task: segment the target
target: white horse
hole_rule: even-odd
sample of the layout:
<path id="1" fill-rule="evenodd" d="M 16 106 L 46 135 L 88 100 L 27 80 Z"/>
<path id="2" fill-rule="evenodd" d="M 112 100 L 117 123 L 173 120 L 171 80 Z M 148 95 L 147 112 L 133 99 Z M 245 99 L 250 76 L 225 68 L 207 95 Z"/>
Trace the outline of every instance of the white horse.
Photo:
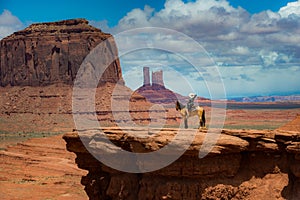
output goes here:
<path id="1" fill-rule="evenodd" d="M 203 107 L 197 106 L 196 108 L 189 112 L 185 105 L 182 104 L 178 101 L 176 101 L 176 110 L 179 111 L 182 116 L 184 120 L 185 129 L 186 128 L 188 128 L 188 117 L 189 117 L 197 115 L 199 119 L 199 127 L 197 128 L 203 128 L 207 127 L 205 125 L 206 122 L 205 117 L 205 111 Z"/>

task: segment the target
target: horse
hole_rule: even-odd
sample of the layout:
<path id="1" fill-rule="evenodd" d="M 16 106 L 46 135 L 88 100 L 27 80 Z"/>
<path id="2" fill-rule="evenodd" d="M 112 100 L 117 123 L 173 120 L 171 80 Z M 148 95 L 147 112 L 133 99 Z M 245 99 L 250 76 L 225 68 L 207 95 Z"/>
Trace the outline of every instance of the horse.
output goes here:
<path id="1" fill-rule="evenodd" d="M 199 119 L 199 129 L 202 128 L 206 128 L 205 124 L 206 122 L 205 115 L 205 111 L 203 107 L 197 106 L 196 107 L 196 108 L 189 112 L 186 106 L 182 104 L 178 101 L 177 100 L 175 104 L 176 106 L 176 110 L 179 111 L 184 120 L 184 127 L 187 128 L 188 128 L 188 117 L 191 117 L 197 115 Z"/>

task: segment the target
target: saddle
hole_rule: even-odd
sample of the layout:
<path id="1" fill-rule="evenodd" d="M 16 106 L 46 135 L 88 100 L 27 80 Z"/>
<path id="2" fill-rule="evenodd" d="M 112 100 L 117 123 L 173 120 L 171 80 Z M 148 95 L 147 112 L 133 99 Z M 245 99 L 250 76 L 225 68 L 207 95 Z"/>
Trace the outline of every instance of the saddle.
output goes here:
<path id="1" fill-rule="evenodd" d="M 195 105 L 191 105 L 193 106 L 189 106 L 187 107 L 189 112 L 195 111 L 197 108 Z"/>

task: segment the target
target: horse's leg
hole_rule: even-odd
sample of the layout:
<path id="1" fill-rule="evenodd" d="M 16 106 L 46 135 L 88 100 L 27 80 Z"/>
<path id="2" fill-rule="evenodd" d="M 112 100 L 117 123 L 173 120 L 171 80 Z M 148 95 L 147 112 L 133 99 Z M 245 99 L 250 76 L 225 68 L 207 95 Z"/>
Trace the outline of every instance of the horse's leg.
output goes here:
<path id="1" fill-rule="evenodd" d="M 198 110 L 199 126 L 198 129 L 202 128 L 203 124 L 202 123 L 202 111 L 200 110 Z"/>
<path id="2" fill-rule="evenodd" d="M 205 128 L 206 128 L 206 123 L 205 114 L 205 110 L 203 110 L 202 113 L 202 120 L 201 121 L 202 125 L 201 126 Z"/>
<path id="3" fill-rule="evenodd" d="M 184 119 L 184 124 L 186 130 L 188 127 L 188 120 L 186 116 Z"/>

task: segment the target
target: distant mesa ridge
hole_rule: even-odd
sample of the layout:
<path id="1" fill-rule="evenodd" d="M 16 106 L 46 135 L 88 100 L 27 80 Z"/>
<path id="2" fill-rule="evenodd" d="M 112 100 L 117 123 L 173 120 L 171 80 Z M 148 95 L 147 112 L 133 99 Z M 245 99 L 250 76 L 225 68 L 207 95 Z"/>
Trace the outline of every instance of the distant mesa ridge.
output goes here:
<path id="1" fill-rule="evenodd" d="M 233 98 L 230 100 L 233 100 L 237 102 L 287 102 L 300 101 L 300 95 L 289 95 L 285 96 L 261 96 L 243 97 Z"/>
<path id="2" fill-rule="evenodd" d="M 111 34 L 105 33 L 98 29 L 89 25 L 87 20 L 83 19 L 72 19 L 55 22 L 39 23 L 31 25 L 23 30 L 17 32 L 1 40 L 0 45 L 0 85 L 5 86 L 9 85 L 14 86 L 42 86 L 60 83 L 72 85 L 76 76 L 77 72 L 85 57 L 100 43 L 110 38 L 109 42 L 105 44 L 105 53 L 101 54 L 101 60 L 108 60 L 111 55 L 117 58 L 107 68 L 104 72 L 99 82 L 99 85 L 107 82 L 114 83 L 124 84 L 121 71 L 117 48 Z"/>

